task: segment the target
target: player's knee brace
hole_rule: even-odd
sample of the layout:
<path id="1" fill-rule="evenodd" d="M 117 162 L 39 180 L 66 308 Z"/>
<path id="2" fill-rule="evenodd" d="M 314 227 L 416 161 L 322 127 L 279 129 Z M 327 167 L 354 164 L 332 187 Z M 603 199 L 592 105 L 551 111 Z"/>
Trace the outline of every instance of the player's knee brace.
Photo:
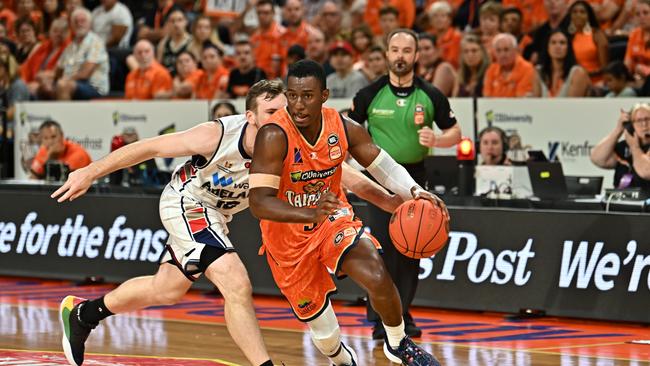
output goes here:
<path id="1" fill-rule="evenodd" d="M 327 307 L 322 314 L 312 321 L 308 322 L 310 329 L 310 334 L 315 345 L 321 353 L 327 356 L 332 356 L 339 350 L 341 342 L 340 330 L 334 311 L 329 303 Z"/>

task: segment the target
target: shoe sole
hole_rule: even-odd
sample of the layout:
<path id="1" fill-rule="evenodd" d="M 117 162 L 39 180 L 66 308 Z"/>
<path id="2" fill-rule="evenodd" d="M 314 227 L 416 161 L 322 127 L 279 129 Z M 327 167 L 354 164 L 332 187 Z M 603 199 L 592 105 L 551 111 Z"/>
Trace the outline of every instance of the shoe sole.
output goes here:
<path id="1" fill-rule="evenodd" d="M 386 342 L 384 342 L 383 349 L 385 355 L 390 361 L 399 365 L 402 365 L 402 360 L 393 354 L 388 350 L 388 347 Z"/>
<path id="2" fill-rule="evenodd" d="M 62 334 L 62 346 L 66 359 L 70 365 L 75 366 L 79 366 L 74 359 L 71 348 L 70 343 L 66 335 L 66 331 L 65 322 L 63 316 L 63 312 L 71 303 L 72 307 L 71 309 L 76 305 L 75 302 L 76 299 L 85 300 L 74 296 L 69 295 L 64 298 L 61 302 L 59 308 L 59 321 L 61 326 Z"/>

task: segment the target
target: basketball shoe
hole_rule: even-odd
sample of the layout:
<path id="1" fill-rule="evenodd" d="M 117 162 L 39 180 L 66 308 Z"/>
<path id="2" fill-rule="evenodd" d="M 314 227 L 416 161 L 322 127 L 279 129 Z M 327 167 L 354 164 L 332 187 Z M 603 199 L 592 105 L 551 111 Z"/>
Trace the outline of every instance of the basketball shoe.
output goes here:
<path id="1" fill-rule="evenodd" d="M 63 331 L 62 342 L 64 353 L 70 365 L 81 366 L 84 360 L 85 342 L 92 329 L 93 329 L 99 324 L 89 324 L 81 320 L 80 315 L 80 310 L 88 300 L 73 296 L 66 296 L 60 304 L 60 323 Z"/>
<path id="2" fill-rule="evenodd" d="M 357 361 L 356 363 L 357 357 L 357 356 L 355 352 L 352 348 L 348 348 L 342 341 L 341 343 L 341 347 L 337 353 L 347 351 L 350 355 L 353 361 L 349 364 L 341 365 L 339 366 L 358 366 Z M 334 366 L 338 366 L 335 364 L 331 365 Z"/>
<path id="3" fill-rule="evenodd" d="M 438 360 L 412 341 L 407 335 L 401 340 L 398 348 L 394 349 L 390 346 L 387 338 L 384 339 L 384 345 L 383 349 L 386 356 L 391 362 L 408 366 L 441 366 Z"/>

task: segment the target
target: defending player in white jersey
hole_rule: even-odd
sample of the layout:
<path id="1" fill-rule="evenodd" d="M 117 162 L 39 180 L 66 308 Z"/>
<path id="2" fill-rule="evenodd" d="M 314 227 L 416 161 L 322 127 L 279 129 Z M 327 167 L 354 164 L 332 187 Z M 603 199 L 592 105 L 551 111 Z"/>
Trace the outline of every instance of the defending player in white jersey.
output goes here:
<path id="1" fill-rule="evenodd" d="M 157 305 L 177 304 L 202 272 L 217 286 L 225 301 L 225 320 L 232 338 L 253 365 L 273 365 L 263 341 L 252 303 L 252 287 L 246 270 L 228 237 L 227 225 L 233 214 L 248 208 L 248 171 L 257 130 L 268 117 L 286 104 L 282 82 L 264 80 L 255 84 L 250 90 L 246 99 L 246 114 L 227 117 L 217 120 L 203 123 L 185 131 L 142 140 L 119 149 L 86 167 L 71 173 L 65 183 L 51 195 L 59 201 L 73 200 L 86 193 L 93 181 L 114 171 L 128 167 L 155 157 L 173 157 L 192 156 L 191 160 L 176 169 L 170 183 L 165 187 L 160 200 L 160 217 L 169 236 L 158 272 L 154 275 L 130 279 L 104 296 L 90 301 L 69 295 L 61 301 L 60 316 L 63 332 L 62 343 L 67 360 L 73 365 L 83 365 L 86 338 L 99 322 L 109 316 Z M 353 168 L 345 167 L 342 184 L 361 197 L 391 212 L 401 203 L 401 199 L 388 193 Z"/>

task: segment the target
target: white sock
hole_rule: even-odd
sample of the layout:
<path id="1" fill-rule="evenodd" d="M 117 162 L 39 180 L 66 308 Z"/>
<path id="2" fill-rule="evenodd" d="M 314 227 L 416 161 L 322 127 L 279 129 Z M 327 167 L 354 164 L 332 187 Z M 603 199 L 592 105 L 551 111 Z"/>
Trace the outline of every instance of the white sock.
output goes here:
<path id="1" fill-rule="evenodd" d="M 394 327 L 389 326 L 384 323 L 383 326 L 384 326 L 388 342 L 391 348 L 396 349 L 398 348 L 401 341 L 406 335 L 404 329 L 404 324 L 403 319 L 398 326 L 392 326 Z"/>
<path id="2" fill-rule="evenodd" d="M 351 353 L 350 352 L 351 350 L 345 346 L 341 341 L 339 344 L 341 348 L 339 352 L 336 356 L 332 356 L 328 357 L 333 364 L 336 365 L 352 365 L 352 361 L 353 357 Z"/>

